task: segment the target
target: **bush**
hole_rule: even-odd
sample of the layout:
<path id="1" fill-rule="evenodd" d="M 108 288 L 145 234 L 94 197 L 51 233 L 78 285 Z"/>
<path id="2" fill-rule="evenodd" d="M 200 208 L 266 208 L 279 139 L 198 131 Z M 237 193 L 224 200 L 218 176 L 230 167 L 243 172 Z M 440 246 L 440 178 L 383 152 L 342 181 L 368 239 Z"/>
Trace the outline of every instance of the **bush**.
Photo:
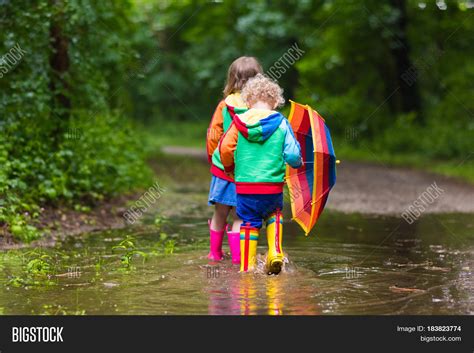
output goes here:
<path id="1" fill-rule="evenodd" d="M 40 205 L 75 205 L 82 203 L 93 204 L 97 201 L 141 185 L 151 174 L 144 162 L 144 154 L 137 131 L 123 116 L 112 112 L 119 106 L 124 110 L 124 102 L 130 101 L 125 86 L 135 75 L 130 74 L 139 56 L 133 49 L 132 33 L 137 29 L 132 20 L 134 10 L 131 1 L 116 2 L 112 1 L 89 2 L 63 1 L 52 2 L 45 0 L 32 1 L 19 0 L 15 1 L 0 1 L 0 26 L 8 29 L 0 33 L 0 227 L 7 225 L 10 232 L 18 239 L 28 241 L 41 236 L 34 225 L 40 213 Z M 4 59 L 8 53 L 15 55 L 15 60 L 5 63 Z"/>
<path id="2" fill-rule="evenodd" d="M 71 205 L 81 203 L 92 205 L 107 196 L 112 196 L 145 184 L 151 180 L 151 172 L 145 162 L 144 149 L 135 128 L 125 119 L 117 114 L 99 115 L 93 118 L 77 111 L 72 117 L 60 139 L 50 138 L 48 127 L 35 127 L 36 133 L 32 135 L 28 124 L 18 124 L 0 125 L 2 140 L 0 144 L 0 163 L 3 167 L 0 173 L 0 193 L 5 196 L 0 202 L 0 223 L 8 224 L 11 233 L 20 240 L 29 241 L 41 236 L 34 226 L 34 220 L 40 215 L 40 205 L 56 205 L 60 204 Z"/>

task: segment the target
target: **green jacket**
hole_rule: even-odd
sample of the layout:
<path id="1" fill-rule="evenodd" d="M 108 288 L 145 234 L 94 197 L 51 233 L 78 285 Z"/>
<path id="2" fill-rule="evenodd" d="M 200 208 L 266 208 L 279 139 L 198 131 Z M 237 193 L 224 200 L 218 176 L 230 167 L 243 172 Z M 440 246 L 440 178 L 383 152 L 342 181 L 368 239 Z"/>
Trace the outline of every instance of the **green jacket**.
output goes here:
<path id="1" fill-rule="evenodd" d="M 273 111 L 261 109 L 251 109 L 244 113 L 236 115 L 230 128 L 224 135 L 219 145 L 219 153 L 226 173 L 234 173 L 237 190 L 237 194 L 272 194 L 282 192 L 285 172 L 285 162 L 295 169 L 301 166 L 301 153 L 299 144 L 296 140 L 288 120 L 280 113 Z"/>

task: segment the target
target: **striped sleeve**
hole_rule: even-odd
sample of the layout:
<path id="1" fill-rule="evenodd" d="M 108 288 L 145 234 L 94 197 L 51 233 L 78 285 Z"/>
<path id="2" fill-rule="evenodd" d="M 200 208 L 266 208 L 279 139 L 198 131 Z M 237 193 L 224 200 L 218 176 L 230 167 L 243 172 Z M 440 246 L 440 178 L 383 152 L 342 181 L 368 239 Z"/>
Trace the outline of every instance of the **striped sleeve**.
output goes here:
<path id="1" fill-rule="evenodd" d="M 209 164 L 212 162 L 212 155 L 217 147 L 220 140 L 223 134 L 223 116 L 222 111 L 225 106 L 225 102 L 223 99 L 218 105 L 215 110 L 213 115 L 207 132 L 206 147 Z"/>
<path id="2" fill-rule="evenodd" d="M 224 135 L 222 139 L 219 144 L 219 151 L 222 163 L 224 167 L 225 172 L 229 174 L 233 173 L 235 167 L 234 160 L 234 153 L 236 149 L 238 136 L 238 129 L 233 122 L 230 127 Z"/>

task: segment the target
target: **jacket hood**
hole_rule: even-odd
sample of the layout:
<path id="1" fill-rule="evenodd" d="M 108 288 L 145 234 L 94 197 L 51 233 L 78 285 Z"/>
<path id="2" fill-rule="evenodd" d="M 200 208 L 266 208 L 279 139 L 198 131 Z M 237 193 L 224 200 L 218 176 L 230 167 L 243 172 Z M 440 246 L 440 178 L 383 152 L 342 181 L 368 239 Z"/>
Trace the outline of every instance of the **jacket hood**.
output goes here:
<path id="1" fill-rule="evenodd" d="M 243 100 L 242 100 L 240 92 L 236 92 L 229 95 L 225 98 L 225 104 L 230 108 L 234 108 L 247 109 L 247 107 Z"/>
<path id="2" fill-rule="evenodd" d="M 284 118 L 282 114 L 278 112 L 264 109 L 250 109 L 243 114 L 239 114 L 234 117 L 234 123 L 239 131 L 247 140 L 255 142 L 262 142 L 269 138 L 280 125 Z"/>

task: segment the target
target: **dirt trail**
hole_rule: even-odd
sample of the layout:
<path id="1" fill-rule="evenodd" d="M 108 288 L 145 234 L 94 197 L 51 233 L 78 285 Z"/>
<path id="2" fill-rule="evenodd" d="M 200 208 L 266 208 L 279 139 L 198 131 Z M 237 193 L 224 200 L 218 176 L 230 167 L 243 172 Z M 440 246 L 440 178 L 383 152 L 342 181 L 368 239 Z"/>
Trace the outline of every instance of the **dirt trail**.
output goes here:
<path id="1" fill-rule="evenodd" d="M 435 182 L 438 189 L 439 197 L 432 203 L 426 206 L 425 213 L 447 213 L 451 212 L 474 213 L 474 185 L 451 178 L 436 174 L 412 169 L 389 167 L 379 164 L 342 161 L 337 168 L 337 183 L 330 195 L 327 208 L 349 213 L 356 212 L 370 214 L 382 214 L 399 215 L 407 209 L 424 192 Z M 162 149 L 165 154 L 179 155 L 196 158 L 208 163 L 205 151 L 198 148 L 192 148 L 168 146 Z"/>

